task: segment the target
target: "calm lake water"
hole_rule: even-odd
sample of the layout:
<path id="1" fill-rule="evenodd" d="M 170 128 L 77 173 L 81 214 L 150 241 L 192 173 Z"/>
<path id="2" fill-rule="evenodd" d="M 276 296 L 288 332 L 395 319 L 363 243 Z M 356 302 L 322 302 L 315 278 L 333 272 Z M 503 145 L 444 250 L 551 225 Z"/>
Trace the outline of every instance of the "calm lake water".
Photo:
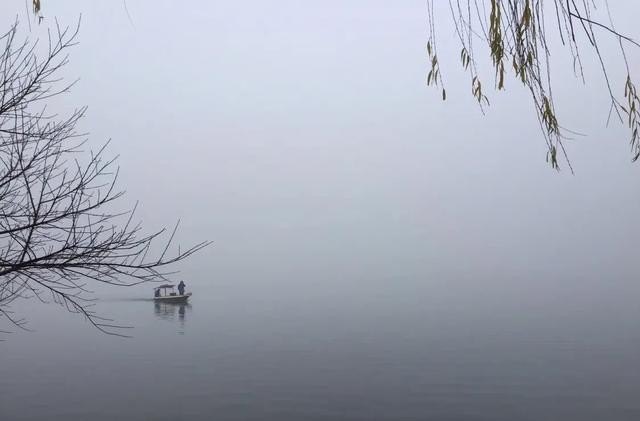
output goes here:
<path id="1" fill-rule="evenodd" d="M 418 281 L 400 277 L 385 279 L 302 281 L 277 286 L 287 294 L 274 294 L 269 282 L 244 284 L 192 282 L 193 300 L 190 305 L 157 305 L 146 299 L 146 288 L 116 291 L 119 295 L 102 299 L 97 308 L 135 326 L 128 340 L 97 333 L 80 320 L 52 307 L 45 312 L 34 307 L 33 333 L 13 333 L 0 344 L 0 419 L 5 420 L 508 420 L 640 420 L 640 310 L 639 289 L 634 282 L 587 282 L 579 289 L 576 283 L 547 282 L 543 288 L 525 288 L 526 282 L 466 284 L 466 289 L 454 281 Z"/>

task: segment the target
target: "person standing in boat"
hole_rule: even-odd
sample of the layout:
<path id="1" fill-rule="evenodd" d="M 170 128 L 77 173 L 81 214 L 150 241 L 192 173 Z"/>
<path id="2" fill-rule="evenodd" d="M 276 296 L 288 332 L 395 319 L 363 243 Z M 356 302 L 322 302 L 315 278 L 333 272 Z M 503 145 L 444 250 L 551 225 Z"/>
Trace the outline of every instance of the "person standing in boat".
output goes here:
<path id="1" fill-rule="evenodd" d="M 184 295 L 185 283 L 181 280 L 179 284 L 178 285 L 178 289 L 179 295 Z"/>

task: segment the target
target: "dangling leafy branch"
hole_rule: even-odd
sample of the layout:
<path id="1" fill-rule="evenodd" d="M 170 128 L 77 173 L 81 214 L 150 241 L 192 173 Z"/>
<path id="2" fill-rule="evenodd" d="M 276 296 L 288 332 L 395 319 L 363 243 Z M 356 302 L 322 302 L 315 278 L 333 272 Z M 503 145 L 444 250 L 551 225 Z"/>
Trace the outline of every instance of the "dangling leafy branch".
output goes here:
<path id="1" fill-rule="evenodd" d="M 602 0 L 608 14 L 608 23 L 599 22 L 592 16 L 600 2 L 592 0 L 448 0 L 449 14 L 462 47 L 460 56 L 463 69 L 470 74 L 472 95 L 482 107 L 489 105 L 478 71 L 474 41 L 478 41 L 486 47 L 494 71 L 495 87 L 498 91 L 504 90 L 508 74 L 505 63 L 511 61 L 512 76 L 529 90 L 542 133 L 547 145 L 547 159 L 553 168 L 559 169 L 558 150 L 569 168 L 573 171 L 563 143 L 567 138 L 558 118 L 553 95 L 550 59 L 551 49 L 545 13 L 551 12 L 553 24 L 557 29 L 562 44 L 567 47 L 574 64 L 574 73 L 584 81 L 584 75 L 579 44 L 582 35 L 599 61 L 611 102 L 611 111 L 623 122 L 625 115 L 631 134 L 630 142 L 633 162 L 640 158 L 640 105 L 628 62 L 625 46 L 640 47 L 638 43 L 630 37 L 619 33 L 614 27 L 607 0 Z M 616 39 L 627 70 L 627 78 L 625 82 L 625 106 L 618 98 L 614 91 L 598 40 L 598 33 L 603 31 Z M 429 38 L 427 42 L 427 50 L 431 65 L 427 85 L 437 85 L 442 84 L 442 72 L 436 55 L 435 0 L 428 0 Z"/>

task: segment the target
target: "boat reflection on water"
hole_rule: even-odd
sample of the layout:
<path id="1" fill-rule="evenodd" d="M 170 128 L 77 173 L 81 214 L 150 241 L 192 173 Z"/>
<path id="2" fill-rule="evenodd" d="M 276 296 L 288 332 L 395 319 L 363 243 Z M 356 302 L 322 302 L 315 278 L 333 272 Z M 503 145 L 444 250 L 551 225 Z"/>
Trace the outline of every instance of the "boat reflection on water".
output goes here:
<path id="1" fill-rule="evenodd" d="M 187 313 L 191 312 L 192 304 L 184 303 L 175 303 L 159 302 L 155 301 L 154 304 L 154 311 L 157 318 L 167 321 L 174 321 L 178 320 L 183 327 L 187 317 Z"/>

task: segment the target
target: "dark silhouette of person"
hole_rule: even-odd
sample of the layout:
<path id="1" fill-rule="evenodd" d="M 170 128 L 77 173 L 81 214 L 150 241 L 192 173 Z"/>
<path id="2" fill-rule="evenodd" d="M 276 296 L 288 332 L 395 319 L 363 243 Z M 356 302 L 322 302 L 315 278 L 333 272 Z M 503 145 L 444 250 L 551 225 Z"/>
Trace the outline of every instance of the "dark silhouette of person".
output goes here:
<path id="1" fill-rule="evenodd" d="M 181 282 L 178 285 L 178 289 L 179 295 L 184 295 L 184 290 L 186 285 L 185 284 L 183 281 L 179 281 Z"/>
<path id="2" fill-rule="evenodd" d="M 158 288 L 159 289 L 155 289 L 154 294 L 155 297 L 160 297 L 160 289 Z"/>

